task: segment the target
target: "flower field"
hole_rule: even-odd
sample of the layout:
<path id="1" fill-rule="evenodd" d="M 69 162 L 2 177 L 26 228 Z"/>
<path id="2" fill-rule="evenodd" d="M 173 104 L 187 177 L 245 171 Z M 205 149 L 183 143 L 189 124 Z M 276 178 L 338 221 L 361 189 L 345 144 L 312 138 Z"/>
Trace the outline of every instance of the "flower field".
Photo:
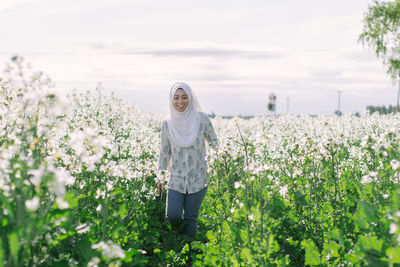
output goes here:
<path id="1" fill-rule="evenodd" d="M 212 120 L 220 145 L 217 150 L 210 150 L 207 158 L 210 176 L 209 189 L 201 209 L 198 234 L 195 241 L 189 242 L 176 235 L 165 219 L 165 194 L 159 197 L 157 193 L 157 167 L 162 116 L 144 111 L 98 89 L 84 94 L 72 94 L 67 101 L 62 101 L 52 92 L 50 80 L 42 73 L 33 71 L 17 56 L 9 65 L 0 82 L 0 265 L 9 266 L 280 266 L 318 265 L 323 266 L 399 266 L 400 260 L 400 115 L 330 116 L 258 116 L 249 120 L 216 118 Z"/>

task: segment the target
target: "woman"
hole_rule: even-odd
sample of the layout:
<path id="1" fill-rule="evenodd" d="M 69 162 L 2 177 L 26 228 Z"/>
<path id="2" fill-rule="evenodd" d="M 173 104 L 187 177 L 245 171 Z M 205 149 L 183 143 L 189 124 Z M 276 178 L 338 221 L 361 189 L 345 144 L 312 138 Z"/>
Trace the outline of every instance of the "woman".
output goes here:
<path id="1" fill-rule="evenodd" d="M 205 113 L 201 112 L 201 108 L 196 98 L 191 89 L 187 84 L 179 82 L 173 85 L 170 91 L 170 97 L 169 101 L 170 109 L 170 115 L 162 124 L 160 155 L 158 169 L 160 171 L 166 171 L 169 166 L 169 175 L 166 210 L 166 217 L 175 229 L 186 237 L 194 238 L 196 233 L 199 209 L 207 191 L 207 185 L 209 177 L 205 157 L 206 155 L 205 138 L 211 146 L 216 147 L 218 143 L 211 121 Z M 159 189 L 162 193 L 163 188 L 162 183 L 159 183 Z"/>

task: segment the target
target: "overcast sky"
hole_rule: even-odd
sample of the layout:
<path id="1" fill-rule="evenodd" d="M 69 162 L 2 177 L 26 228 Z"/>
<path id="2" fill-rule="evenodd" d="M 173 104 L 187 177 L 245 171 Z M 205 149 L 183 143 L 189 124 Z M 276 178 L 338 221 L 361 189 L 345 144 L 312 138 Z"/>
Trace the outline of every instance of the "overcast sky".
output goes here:
<path id="1" fill-rule="evenodd" d="M 341 111 L 346 112 L 364 112 L 367 105 L 396 105 L 397 87 L 386 74 L 380 59 L 369 49 L 357 41 L 362 29 L 363 16 L 372 0 L 305 0 L 301 1 L 291 0 L 272 1 L 268 0 L 205 0 L 199 1 L 175 0 L 0 0 L 0 60 L 2 65 L 15 54 L 21 55 L 37 69 L 46 72 L 56 85 L 55 91 L 63 92 L 94 90 L 100 81 L 106 92 L 112 92 L 129 102 L 158 113 L 168 113 L 168 92 L 174 82 L 183 81 L 189 84 L 196 93 L 205 112 L 223 115 L 254 115 L 265 111 L 269 96 L 273 91 L 277 97 L 277 113 L 310 114 L 326 113 L 331 114 L 338 108 L 338 91 L 341 91 Z"/>

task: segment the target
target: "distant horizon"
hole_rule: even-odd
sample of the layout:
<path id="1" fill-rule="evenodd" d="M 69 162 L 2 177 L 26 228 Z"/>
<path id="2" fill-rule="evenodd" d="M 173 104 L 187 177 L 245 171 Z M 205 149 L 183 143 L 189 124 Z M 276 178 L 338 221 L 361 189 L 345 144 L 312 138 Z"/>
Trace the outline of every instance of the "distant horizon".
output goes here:
<path id="1" fill-rule="evenodd" d="M 233 114 L 255 115 L 267 111 L 268 95 L 275 92 L 278 100 L 276 109 L 278 113 L 286 113 L 289 98 L 289 114 L 333 114 L 338 107 L 338 91 L 341 91 L 341 112 L 346 113 L 365 112 L 367 106 L 396 105 L 397 86 L 386 73 L 382 61 L 376 57 L 372 49 L 365 47 L 357 40 L 363 26 L 363 16 L 374 0 L 332 1 L 305 0 L 300 2 L 285 0 L 277 2 L 254 0 L 250 3 L 222 0 L 217 2 L 209 0 L 188 3 L 182 0 L 158 1 L 138 1 L 116 0 L 112 2 L 101 0 L 96 1 L 88 0 L 4 0 L 0 8 L 0 23 L 7 26 L 1 28 L 0 62 L 5 62 L 15 54 L 23 56 L 34 68 L 49 75 L 59 92 L 84 91 L 94 89 L 100 81 L 105 90 L 140 107 L 161 114 L 168 114 L 168 95 L 170 87 L 177 81 L 185 81 L 196 93 L 205 112 L 224 115 Z"/>
<path id="2" fill-rule="evenodd" d="M 335 113 L 336 110 L 331 113 L 314 113 L 316 114 L 308 113 L 304 113 L 296 114 L 289 112 L 272 112 L 267 110 L 266 107 L 265 111 L 255 114 L 219 114 L 213 111 L 214 110 L 208 111 L 202 111 L 212 117 L 214 112 L 215 117 L 231 118 L 240 117 L 255 117 L 263 115 L 272 116 L 282 116 L 287 115 L 300 116 L 305 115 L 309 116 L 314 117 L 321 115 L 328 115 L 337 116 Z M 169 116 L 169 111 L 163 113 L 155 111 L 148 107 L 144 107 L 137 104 L 126 99 L 120 97 L 112 91 L 109 91 L 101 87 L 102 92 L 109 96 L 113 93 L 114 96 L 122 101 L 127 104 L 132 105 L 144 111 L 150 112 L 156 114 L 160 116 Z M 391 104 L 387 105 L 367 105 L 363 111 L 355 112 L 342 112 L 342 115 L 350 114 L 356 116 L 358 112 L 360 116 L 366 115 L 368 106 L 380 107 L 384 106 L 387 108 L 392 107 L 396 108 L 396 105 Z M 84 90 L 80 91 L 76 90 L 76 94 L 86 94 L 86 92 L 94 92 L 98 89 L 95 88 L 91 90 Z M 73 89 L 71 92 L 65 92 L 64 91 L 65 95 L 74 93 Z"/>

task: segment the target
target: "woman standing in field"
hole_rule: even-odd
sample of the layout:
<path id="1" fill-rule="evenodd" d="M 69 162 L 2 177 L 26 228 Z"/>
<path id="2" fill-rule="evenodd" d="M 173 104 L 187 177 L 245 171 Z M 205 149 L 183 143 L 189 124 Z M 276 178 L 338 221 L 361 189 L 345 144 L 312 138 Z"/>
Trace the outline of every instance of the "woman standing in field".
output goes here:
<path id="1" fill-rule="evenodd" d="M 201 112 L 201 108 L 196 98 L 191 89 L 187 84 L 178 82 L 172 86 L 169 97 L 170 115 L 162 124 L 161 139 L 161 145 L 158 170 L 164 173 L 169 166 L 169 174 L 166 209 L 166 217 L 175 229 L 186 237 L 194 238 L 196 233 L 199 209 L 207 191 L 207 185 L 209 177 L 207 172 L 205 138 L 211 146 L 215 147 L 219 144 L 209 117 L 205 113 Z M 163 192 L 163 184 L 159 181 L 159 192 Z"/>

